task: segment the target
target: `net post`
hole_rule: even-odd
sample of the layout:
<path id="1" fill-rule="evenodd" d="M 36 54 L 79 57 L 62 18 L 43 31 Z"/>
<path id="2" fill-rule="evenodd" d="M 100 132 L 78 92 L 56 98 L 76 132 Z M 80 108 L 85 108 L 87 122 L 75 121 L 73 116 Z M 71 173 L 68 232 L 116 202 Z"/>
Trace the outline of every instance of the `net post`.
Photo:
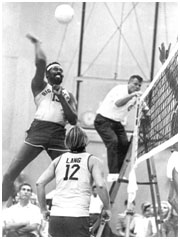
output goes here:
<path id="1" fill-rule="evenodd" d="M 150 187 L 152 202 L 155 216 L 155 220 L 157 232 L 160 237 L 162 236 L 162 234 L 161 230 L 159 230 L 158 220 L 157 216 L 158 218 L 156 207 L 156 202 L 154 189 L 153 184 L 154 178 L 152 176 L 151 165 L 153 168 L 153 176 L 156 175 L 154 162 L 152 161 L 153 159 L 148 158 L 146 161 L 147 168 L 149 180 L 150 182 Z M 143 138 L 145 150 L 145 152 L 148 152 L 147 142 L 145 127 L 143 124 L 142 128 Z M 160 194 L 157 201 L 158 201 L 158 205 L 160 208 Z M 157 184 L 157 180 L 156 183 L 156 188 L 158 187 Z M 158 189 L 157 191 L 159 191 Z"/>
<path id="2" fill-rule="evenodd" d="M 132 148 L 130 166 L 129 181 L 127 189 L 128 197 L 127 211 L 126 218 L 126 227 L 125 236 L 128 237 L 129 237 L 130 219 L 132 215 L 132 211 L 131 208 L 134 198 L 135 200 L 136 195 L 137 185 L 136 181 L 135 172 L 135 162 L 137 158 L 138 140 L 138 131 L 139 123 L 140 105 L 140 97 L 137 97 L 136 102 L 134 127 L 133 135 Z M 135 188 L 132 190 L 133 186 Z M 132 181 L 134 181 L 135 179 L 135 182 Z M 132 178 L 133 176 L 133 180 Z M 131 186 L 131 190 L 130 188 Z"/>

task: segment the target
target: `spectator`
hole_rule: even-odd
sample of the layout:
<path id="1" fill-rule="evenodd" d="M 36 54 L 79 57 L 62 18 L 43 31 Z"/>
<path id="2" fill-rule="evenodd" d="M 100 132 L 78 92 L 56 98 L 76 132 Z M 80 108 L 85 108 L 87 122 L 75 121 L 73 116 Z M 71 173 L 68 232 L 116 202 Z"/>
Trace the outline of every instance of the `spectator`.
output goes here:
<path id="1" fill-rule="evenodd" d="M 134 226 L 134 231 L 135 237 L 152 237 L 156 236 L 157 230 L 156 230 L 154 225 L 155 221 L 154 222 L 154 217 L 152 217 L 152 207 L 151 203 L 147 202 L 143 202 L 141 206 L 142 214 L 141 216 L 135 218 L 135 220 L 133 220 Z"/>
<path id="2" fill-rule="evenodd" d="M 178 216 L 176 212 L 175 211 L 167 201 L 162 201 L 161 203 L 162 217 L 163 221 L 162 228 L 162 236 L 165 237 L 178 237 Z"/>
<path id="3" fill-rule="evenodd" d="M 70 151 L 55 159 L 37 181 L 37 192 L 39 203 L 44 220 L 49 217 L 49 212 L 47 209 L 45 194 L 45 188 L 48 183 L 55 178 L 56 182 L 56 186 L 55 193 L 53 198 L 49 221 L 49 234 L 53 237 L 90 237 L 89 226 L 89 210 L 92 187 L 93 182 L 96 185 L 98 194 L 103 203 L 103 210 L 102 215 L 105 220 L 110 218 L 110 202 L 104 174 L 102 162 L 94 156 L 86 152 L 86 148 L 88 141 L 86 133 L 78 126 L 73 126 L 68 132 L 66 136 L 65 142 Z"/>
<path id="4" fill-rule="evenodd" d="M 30 201 L 32 193 L 32 189 L 31 185 L 27 183 L 23 183 L 20 187 L 18 192 L 19 196 L 19 202 L 3 210 L 3 232 L 4 236 L 9 237 L 35 237 L 39 235 L 39 229 L 41 222 L 42 217 L 40 211 L 39 207 L 32 204 Z"/>
<path id="5" fill-rule="evenodd" d="M 90 218 L 90 222 L 91 234 L 94 235 L 95 235 L 99 225 L 100 225 L 101 215 L 102 210 L 103 208 L 103 204 L 97 192 L 97 189 L 95 185 L 92 188 L 92 193 L 90 201 L 90 206 L 89 210 Z"/>
<path id="6" fill-rule="evenodd" d="M 119 173 L 129 146 L 127 135 L 124 128 L 126 118 L 128 112 L 136 102 L 136 97 L 141 96 L 142 92 L 140 92 L 141 85 L 143 80 L 139 75 L 132 75 L 129 80 L 127 85 L 120 85 L 116 86 L 108 93 L 97 111 L 97 114 L 94 123 L 95 128 L 102 139 L 107 149 L 107 153 L 109 173 Z"/>
<path id="7" fill-rule="evenodd" d="M 125 237 L 126 233 L 126 223 L 127 213 L 127 209 L 126 210 L 122 213 L 118 214 L 117 225 L 116 229 L 118 233 L 119 236 L 121 237 Z M 131 208 L 131 214 L 129 230 L 129 236 L 131 237 L 135 236 L 134 231 L 134 224 L 133 222 L 134 218 L 139 216 L 139 214 L 135 213 L 135 201 L 133 201 L 131 205 L 132 205 Z M 127 208 L 127 206 L 128 201 L 126 199 L 124 202 L 124 206 Z"/>

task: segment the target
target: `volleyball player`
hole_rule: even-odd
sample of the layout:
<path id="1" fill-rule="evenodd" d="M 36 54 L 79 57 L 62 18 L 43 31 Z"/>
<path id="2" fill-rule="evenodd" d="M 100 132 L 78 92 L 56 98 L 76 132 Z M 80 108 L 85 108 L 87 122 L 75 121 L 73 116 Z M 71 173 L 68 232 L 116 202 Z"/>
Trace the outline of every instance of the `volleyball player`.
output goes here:
<path id="1" fill-rule="evenodd" d="M 75 99 L 72 94 L 62 87 L 61 85 L 63 78 L 63 70 L 61 66 L 58 62 L 54 62 L 46 66 L 46 57 L 41 47 L 40 41 L 34 37 L 28 34 L 27 37 L 35 45 L 35 59 L 36 71 L 31 83 L 31 87 L 36 107 L 36 111 L 34 120 L 31 125 L 31 126 L 27 132 L 27 136 L 19 151 L 10 165 L 3 179 L 2 196 L 2 200 L 6 201 L 12 193 L 13 183 L 16 178 L 23 169 L 45 149 L 52 160 L 62 153 L 68 151 L 64 144 L 65 134 L 66 130 L 64 126 L 68 123 L 75 125 L 77 121 L 76 106 Z M 47 81 L 43 78 L 46 74 Z"/>
<path id="2" fill-rule="evenodd" d="M 90 199 L 92 190 L 92 186 L 95 182 L 97 192 L 103 204 L 104 209 L 102 214 L 103 218 L 110 219 L 110 203 L 108 191 L 105 180 L 102 161 L 85 151 L 88 141 L 86 133 L 78 126 L 74 126 L 68 131 L 65 141 L 66 144 L 70 150 L 70 152 L 65 153 L 54 160 L 40 177 L 37 182 L 37 192 L 39 203 L 44 219 L 46 219 L 49 215 L 46 204 L 45 195 L 45 188 L 47 184 L 55 178 L 56 186 L 55 193 L 53 198 L 49 221 L 49 234 L 53 237 L 90 237 L 89 226 L 89 213 Z"/>

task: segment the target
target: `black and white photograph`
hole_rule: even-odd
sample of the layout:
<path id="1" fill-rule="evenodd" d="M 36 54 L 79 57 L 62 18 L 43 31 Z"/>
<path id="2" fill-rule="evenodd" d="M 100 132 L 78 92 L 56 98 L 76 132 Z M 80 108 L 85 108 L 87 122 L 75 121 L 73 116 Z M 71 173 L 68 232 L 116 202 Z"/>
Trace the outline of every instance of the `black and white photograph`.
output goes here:
<path id="1" fill-rule="evenodd" d="M 1 1 L 1 53 L 1 99 L 2 139 L 1 168 L 2 172 L 1 193 L 2 198 L 1 209 L 1 237 L 166 237 L 178 237 L 178 176 L 180 156 L 178 150 L 178 50 L 179 18 L 179 1 L 141 2 L 112 1 L 107 2 L 33 1 Z"/>

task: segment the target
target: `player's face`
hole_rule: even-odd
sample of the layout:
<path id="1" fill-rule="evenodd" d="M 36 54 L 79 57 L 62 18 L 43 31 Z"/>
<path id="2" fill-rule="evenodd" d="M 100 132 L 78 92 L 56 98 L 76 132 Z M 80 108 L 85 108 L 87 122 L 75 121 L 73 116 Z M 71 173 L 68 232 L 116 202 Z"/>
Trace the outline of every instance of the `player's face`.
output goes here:
<path id="1" fill-rule="evenodd" d="M 150 207 L 146 208 L 146 209 L 144 213 L 145 218 L 146 217 L 150 217 L 151 215 L 151 208 Z"/>
<path id="2" fill-rule="evenodd" d="M 169 207 L 166 205 L 162 204 L 161 207 L 162 215 L 164 219 L 167 215 L 169 211 Z"/>
<path id="3" fill-rule="evenodd" d="M 63 79 L 63 74 L 62 74 L 63 72 L 61 68 L 62 67 L 55 66 L 53 67 L 49 70 L 49 75 L 48 80 L 49 84 L 54 85 L 54 84 L 57 85 L 61 84 Z"/>
<path id="4" fill-rule="evenodd" d="M 128 92 L 131 93 L 136 92 L 134 91 L 139 91 L 141 88 L 142 83 L 140 83 L 138 79 L 135 78 L 131 80 L 128 85 Z"/>

